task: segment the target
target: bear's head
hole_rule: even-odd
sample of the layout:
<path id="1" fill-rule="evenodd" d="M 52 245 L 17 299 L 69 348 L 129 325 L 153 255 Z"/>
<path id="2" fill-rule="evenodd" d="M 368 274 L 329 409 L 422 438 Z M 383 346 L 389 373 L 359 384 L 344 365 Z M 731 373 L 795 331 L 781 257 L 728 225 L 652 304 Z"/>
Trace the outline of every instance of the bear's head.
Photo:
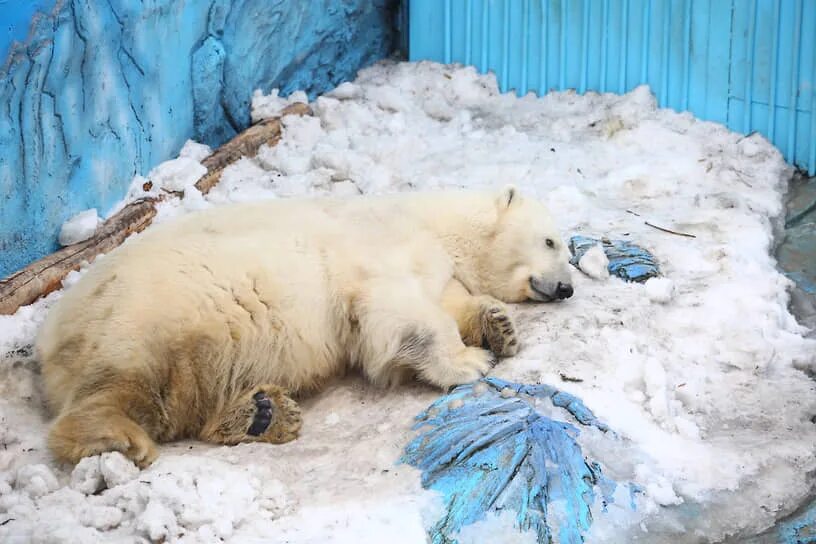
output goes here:
<path id="1" fill-rule="evenodd" d="M 483 291 L 505 302 L 519 302 L 527 300 L 546 302 L 569 298 L 573 293 L 571 278 L 570 253 L 554 225 L 548 210 L 542 203 L 532 198 L 525 198 L 515 187 L 509 186 L 501 190 L 495 199 L 497 210 L 497 221 L 496 226 L 481 253 L 482 257 L 479 268 L 480 283 Z"/>

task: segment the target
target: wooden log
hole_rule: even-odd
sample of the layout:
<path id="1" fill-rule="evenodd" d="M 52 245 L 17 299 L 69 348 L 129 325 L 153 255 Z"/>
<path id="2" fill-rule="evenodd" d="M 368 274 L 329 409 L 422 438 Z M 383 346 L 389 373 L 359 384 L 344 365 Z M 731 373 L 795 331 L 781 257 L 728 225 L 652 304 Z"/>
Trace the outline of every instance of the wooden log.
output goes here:
<path id="1" fill-rule="evenodd" d="M 87 240 L 61 249 L 0 280 L 0 315 L 12 315 L 19 307 L 29 304 L 61 287 L 63 279 L 73 270 L 78 270 L 85 262 L 90 263 L 99 255 L 110 251 L 121 244 L 131 234 L 144 230 L 152 221 L 156 214 L 156 204 L 161 198 L 143 198 L 130 203 L 103 223 L 94 236 Z M 217 184 L 225 168 L 244 156 L 253 157 L 263 144 L 274 145 L 281 139 L 282 129 L 280 118 L 276 117 L 262 121 L 250 127 L 220 147 L 202 162 L 208 172 L 195 184 L 204 195 Z M 281 112 L 281 116 L 290 114 L 311 115 L 311 109 L 307 104 L 294 103 Z"/>
<path id="2" fill-rule="evenodd" d="M 218 182 L 224 169 L 242 157 L 254 157 L 261 146 L 265 144 L 272 146 L 277 144 L 282 134 L 282 128 L 280 117 L 291 114 L 300 115 L 312 115 L 312 110 L 308 104 L 297 102 L 288 106 L 281 112 L 280 116 L 264 120 L 250 127 L 231 140 L 220 147 L 211 155 L 202 161 L 202 165 L 206 167 L 208 171 L 194 186 L 205 195 Z"/>
<path id="3" fill-rule="evenodd" d="M 148 226 L 156 214 L 155 199 L 149 198 L 132 202 L 106 221 L 91 239 L 65 247 L 41 259 L 0 281 L 0 314 L 12 314 L 21 306 L 32 303 L 42 296 L 60 288 L 62 280 L 73 270 L 78 270 L 84 262 L 92 262 L 96 256 L 109 251 L 121 244 L 129 235 L 140 231 Z"/>

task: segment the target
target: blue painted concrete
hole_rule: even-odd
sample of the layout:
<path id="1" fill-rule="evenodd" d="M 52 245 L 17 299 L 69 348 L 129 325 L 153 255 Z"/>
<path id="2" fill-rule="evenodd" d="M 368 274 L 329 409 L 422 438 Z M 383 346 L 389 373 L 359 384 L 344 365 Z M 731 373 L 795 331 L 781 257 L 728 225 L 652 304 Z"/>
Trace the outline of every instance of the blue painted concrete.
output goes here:
<path id="1" fill-rule="evenodd" d="M 409 59 L 474 64 L 481 72 L 494 71 L 503 91 L 513 89 L 521 95 L 573 88 L 581 94 L 589 90 L 622 93 L 644 83 L 649 83 L 661 106 L 692 112 L 701 118 L 727 124 L 731 129 L 747 133 L 757 130 L 778 146 L 788 160 L 816 174 L 816 2 L 805 0 L 410 0 Z"/>
<path id="2" fill-rule="evenodd" d="M 32 19 L 37 12 L 46 12 L 51 10 L 55 4 L 55 0 L 0 0 L 0 60 L 5 59 L 13 43 L 25 41 Z"/>
<path id="3" fill-rule="evenodd" d="M 281 0 L 262 2 L 247 0 L 157 0 L 148 4 L 137 0 L 64 0 L 49 14 L 38 16 L 28 42 L 12 47 L 0 80 L 0 277 L 55 249 L 59 225 L 76 212 L 95 206 L 103 212 L 122 197 L 132 177 L 175 155 L 188 137 L 217 146 L 250 123 L 249 104 L 253 90 L 280 87 L 284 94 L 303 88 L 313 96 L 353 77 L 358 69 L 389 54 L 397 43 L 394 28 L 398 0 Z M 15 18 L 30 13 L 21 3 L 13 2 Z M 1 11 L 3 26 L 13 21 Z"/>
<path id="4" fill-rule="evenodd" d="M 562 407 L 582 425 L 595 427 L 604 432 L 609 431 L 578 398 L 548 385 L 524 385 L 493 378 L 486 378 L 474 384 L 461 385 L 439 399 L 417 417 L 419 433 L 407 446 L 402 461 L 422 470 L 422 485 L 442 493 L 447 513 L 428 531 L 432 544 L 453 544 L 458 530 L 492 514 L 507 511 L 514 513 L 517 529 L 536 533 L 538 543 L 547 544 L 555 537 L 563 544 L 579 544 L 592 522 L 592 506 L 602 510 L 612 502 L 616 483 L 603 476 L 599 463 L 586 460 L 575 438 L 579 431 L 574 425 L 545 417 L 535 409 L 537 400 L 549 399 L 553 406 Z M 632 509 L 639 489 L 630 486 Z M 556 518 L 547 513 L 557 502 L 559 514 Z M 597 491 L 601 498 L 595 506 Z"/>
<path id="5" fill-rule="evenodd" d="M 616 240 L 596 239 L 577 235 L 570 238 L 569 249 L 572 254 L 570 261 L 572 265 L 578 267 L 578 263 L 588 249 L 600 243 L 609 262 L 607 267 L 610 274 L 626 281 L 642 283 L 653 277 L 660 276 L 659 265 L 655 257 L 646 250 L 630 242 L 623 240 Z"/>

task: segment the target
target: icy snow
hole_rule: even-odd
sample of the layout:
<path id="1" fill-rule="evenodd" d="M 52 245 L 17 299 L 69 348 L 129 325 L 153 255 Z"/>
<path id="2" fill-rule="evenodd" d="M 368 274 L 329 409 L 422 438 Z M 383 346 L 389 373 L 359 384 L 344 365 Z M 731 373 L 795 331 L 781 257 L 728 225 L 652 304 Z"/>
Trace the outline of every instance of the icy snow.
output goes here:
<path id="1" fill-rule="evenodd" d="M 202 176 L 206 174 L 207 170 L 198 160 L 189 156 L 181 156 L 178 158 L 163 162 L 148 173 L 148 179 L 156 186 L 169 191 L 183 192 L 192 187 Z"/>
<path id="2" fill-rule="evenodd" d="M 654 277 L 648 279 L 644 284 L 647 295 L 651 301 L 661 303 L 666 303 L 670 301 L 674 295 L 674 284 L 670 278 Z"/>
<path id="3" fill-rule="evenodd" d="M 185 158 L 189 158 L 195 161 L 200 162 L 212 154 L 212 150 L 208 145 L 193 141 L 188 139 L 183 146 L 179 153 L 179 157 Z"/>
<path id="4" fill-rule="evenodd" d="M 62 224 L 58 239 L 60 245 L 66 246 L 78 243 L 87 240 L 93 236 L 101 222 L 96 209 L 90 209 L 81 212 L 75 215 Z"/>
<path id="5" fill-rule="evenodd" d="M 297 91 L 286 97 L 280 97 L 278 89 L 273 89 L 268 95 L 264 95 L 260 90 L 256 90 L 253 94 L 251 108 L 251 118 L 253 123 L 269 118 L 277 117 L 285 107 L 296 102 L 308 103 L 308 98 L 305 92 L 301 91 Z"/>
<path id="6" fill-rule="evenodd" d="M 796 507 L 813 486 L 816 400 L 813 383 L 801 369 L 816 369 L 816 347 L 787 310 L 789 281 L 778 272 L 770 254 L 790 171 L 772 145 L 757 135 L 745 137 L 687 115 L 657 108 L 647 87 L 622 96 L 562 92 L 539 98 L 499 94 L 493 76 L 479 76 L 473 69 L 432 64 L 381 63 L 312 103 L 315 117 L 286 116 L 282 142 L 232 166 L 207 196 L 189 189 L 201 171 L 201 156 L 191 150 L 147 175 L 157 186 L 186 193 L 161 203 L 156 223 L 198 209 L 230 202 L 301 195 L 375 193 L 445 187 L 496 187 L 511 182 L 550 205 L 565 235 L 631 239 L 658 257 L 663 277 L 643 285 L 594 280 L 575 271 L 575 297 L 558 304 L 513 306 L 524 347 L 516 357 L 500 362 L 493 374 L 518 382 L 548 382 L 581 398 L 615 433 L 583 429 L 579 439 L 588 457 L 600 460 L 605 473 L 616 481 L 637 483 L 642 489 L 633 512 L 627 495 L 595 513 L 588 542 L 708 542 L 759 531 Z M 38 366 L 31 347 L 39 323 L 60 292 L 0 320 L 0 542 L 132 542 L 134 537 L 181 542 L 423 542 L 426 527 L 441 516 L 441 505 L 433 492 L 421 490 L 417 471 L 395 463 L 411 436 L 412 418 L 441 393 L 419 385 L 381 392 L 355 377 L 344 378 L 304 403 L 304 431 L 297 441 L 281 446 L 250 444 L 226 448 L 190 442 L 165 445 L 156 464 L 139 473 L 116 453 L 85 460 L 75 468 L 54 466 L 45 448 L 48 418 L 39 389 Z M 491 518 L 463 531 L 461 542 L 519 542 L 511 519 Z M 253 96 L 253 120 L 275 114 L 289 101 L 274 93 Z M 627 209 L 655 223 L 697 236 L 684 238 L 650 228 Z M 138 177 L 128 195 L 132 199 L 154 190 Z M 561 382 L 560 375 L 582 380 Z"/>
<path id="7" fill-rule="evenodd" d="M 601 244 L 596 244 L 585 252 L 578 262 L 578 267 L 591 278 L 601 280 L 609 277 L 609 273 L 608 269 L 609 261 L 605 253 Z"/>

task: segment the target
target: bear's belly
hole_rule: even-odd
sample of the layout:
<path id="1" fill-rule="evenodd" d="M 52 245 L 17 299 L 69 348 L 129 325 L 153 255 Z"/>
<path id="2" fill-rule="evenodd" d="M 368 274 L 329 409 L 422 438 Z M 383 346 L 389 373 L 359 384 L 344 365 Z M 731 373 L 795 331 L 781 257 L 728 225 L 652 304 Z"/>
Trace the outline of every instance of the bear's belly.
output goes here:
<path id="1" fill-rule="evenodd" d="M 300 292 L 294 287 L 272 289 L 257 277 L 244 284 L 234 283 L 227 288 L 216 288 L 199 299 L 200 312 L 197 319 L 189 320 L 182 337 L 204 337 L 211 348 L 197 357 L 204 367 L 202 371 L 222 377 L 224 384 L 231 390 L 271 383 L 295 392 L 313 388 L 340 371 L 345 359 L 338 332 L 338 325 L 329 294 L 319 289 L 309 289 Z"/>

